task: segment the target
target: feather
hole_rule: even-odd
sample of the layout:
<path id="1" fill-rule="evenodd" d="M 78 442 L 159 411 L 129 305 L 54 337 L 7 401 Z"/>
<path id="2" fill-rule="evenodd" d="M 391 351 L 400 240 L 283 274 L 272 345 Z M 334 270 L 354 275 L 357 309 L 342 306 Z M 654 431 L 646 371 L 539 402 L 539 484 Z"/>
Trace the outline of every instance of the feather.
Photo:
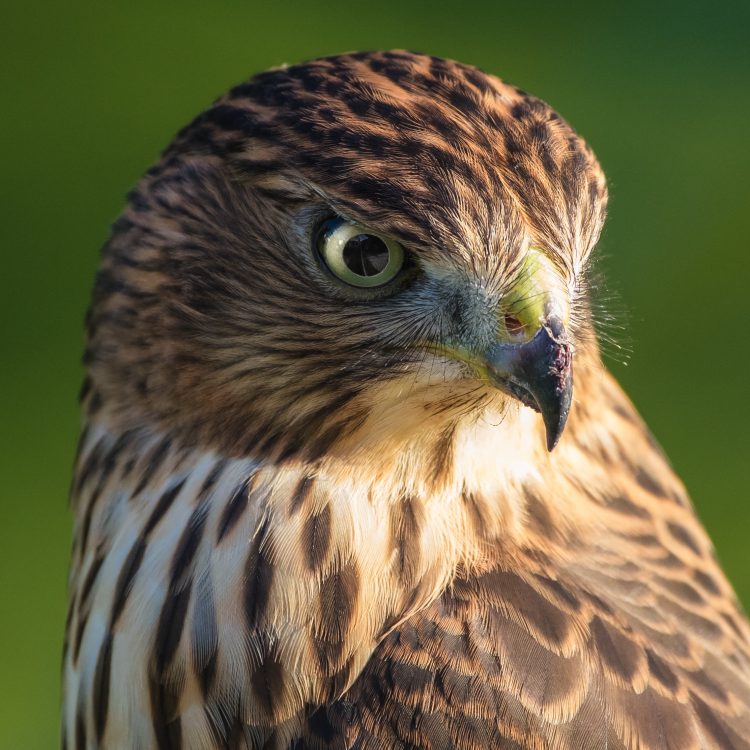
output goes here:
<path id="1" fill-rule="evenodd" d="M 601 363 L 587 298 L 590 260 L 607 207 L 605 179 L 589 147 L 548 105 L 476 69 L 439 58 L 392 52 L 344 55 L 266 72 L 231 90 L 183 130 L 133 191 L 104 251 L 88 322 L 82 432 L 71 497 L 76 519 L 64 668 L 64 735 L 67 748 L 213 748 L 537 750 L 737 750 L 750 747 L 750 629 L 682 486 L 632 405 Z M 498 341 L 519 352 L 555 309 L 576 388 L 566 430 L 551 454 L 530 391 L 489 380 L 479 360 Z M 314 251 L 317 226 L 334 214 L 400 246 L 406 260 L 392 283 L 376 289 L 345 288 Z"/>

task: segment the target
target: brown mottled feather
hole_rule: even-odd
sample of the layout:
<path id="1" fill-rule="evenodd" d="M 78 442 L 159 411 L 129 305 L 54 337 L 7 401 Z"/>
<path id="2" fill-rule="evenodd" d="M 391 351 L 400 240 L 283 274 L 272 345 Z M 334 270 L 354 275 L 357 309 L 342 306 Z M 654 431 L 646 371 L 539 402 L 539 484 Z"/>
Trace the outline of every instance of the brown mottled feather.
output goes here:
<path id="1" fill-rule="evenodd" d="M 134 190 L 105 249 L 88 320 L 82 432 L 72 496 L 76 519 L 65 657 L 64 735 L 68 748 L 190 748 L 607 750 L 739 750 L 750 747 L 750 629 L 681 485 L 628 400 L 600 362 L 587 300 L 586 268 L 604 219 L 605 180 L 590 149 L 548 105 L 473 68 L 437 58 L 394 52 L 345 55 L 267 72 L 233 89 L 185 128 Z M 498 339 L 497 311 L 518 282 L 530 253 L 536 251 L 564 307 L 574 353 L 575 397 L 566 431 L 554 453 L 546 452 L 540 417 L 457 362 L 425 353 L 424 341 L 461 342 L 480 352 Z M 396 294 L 368 296 L 345 292 L 320 270 L 310 250 L 310 234 L 333 212 L 402 242 L 416 269 Z"/>
<path id="2" fill-rule="evenodd" d="M 532 532 L 522 549 L 506 549 L 499 540 L 493 563 L 477 577 L 461 571 L 438 600 L 389 634 L 381 643 L 358 680 L 338 703 L 324 709 L 333 730 L 330 747 L 573 748 L 638 748 L 642 750 L 750 747 L 750 709 L 748 705 L 748 637 L 746 624 L 678 487 L 664 488 L 664 495 L 636 494 L 633 477 L 624 476 L 616 489 L 626 494 L 589 500 L 592 512 L 615 513 L 596 538 L 557 537 L 545 519 L 538 535 Z M 618 398 L 619 438 L 615 444 L 625 462 L 635 461 L 650 439 L 625 399 Z M 685 545 L 680 533 L 676 545 L 670 518 L 678 518 L 691 529 L 693 544 Z M 609 381 L 600 396 L 608 399 L 619 394 Z M 660 464 L 658 477 L 673 484 L 666 465 Z M 670 559 L 681 547 L 689 549 L 690 557 Z M 622 502 L 629 494 L 640 501 Z M 337 745 L 342 734 L 348 744 Z"/>

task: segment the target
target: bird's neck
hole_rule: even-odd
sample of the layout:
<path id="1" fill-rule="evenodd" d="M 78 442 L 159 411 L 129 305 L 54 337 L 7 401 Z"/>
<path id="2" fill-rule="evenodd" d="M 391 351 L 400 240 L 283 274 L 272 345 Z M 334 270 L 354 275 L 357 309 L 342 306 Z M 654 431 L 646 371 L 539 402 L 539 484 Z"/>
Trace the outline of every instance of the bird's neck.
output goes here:
<path id="1" fill-rule="evenodd" d="M 69 631 L 68 675 L 75 679 L 77 654 L 98 650 L 101 632 L 86 625 L 108 612 L 118 615 L 108 626 L 129 654 L 132 684 L 176 685 L 170 677 L 190 666 L 190 673 L 227 685 L 265 668 L 288 671 L 283 695 L 277 696 L 270 710 L 257 700 L 248 704 L 246 717 L 261 722 L 295 714 L 302 703 L 329 700 L 351 684 L 383 635 L 404 619 L 435 600 L 459 571 L 472 571 L 518 553 L 535 524 L 546 534 L 546 545 L 565 524 L 576 525 L 575 511 L 563 506 L 564 491 L 556 491 L 577 448 L 576 429 L 548 456 L 540 418 L 526 408 L 463 419 L 443 429 L 427 429 L 418 440 L 376 440 L 357 451 L 334 452 L 324 460 L 276 465 L 187 447 L 153 430 L 119 432 L 93 422 L 82 437 L 73 492 L 77 523 L 71 594 L 74 602 Z M 171 699 L 187 706 L 200 703 L 200 685 L 189 682 Z M 288 644 L 283 654 L 267 650 L 276 641 Z M 261 664 L 237 665 L 255 653 Z M 250 696 L 254 690 L 250 684 L 237 692 Z M 152 570 L 169 571 L 155 579 Z M 215 641 L 221 631 L 222 649 Z"/>

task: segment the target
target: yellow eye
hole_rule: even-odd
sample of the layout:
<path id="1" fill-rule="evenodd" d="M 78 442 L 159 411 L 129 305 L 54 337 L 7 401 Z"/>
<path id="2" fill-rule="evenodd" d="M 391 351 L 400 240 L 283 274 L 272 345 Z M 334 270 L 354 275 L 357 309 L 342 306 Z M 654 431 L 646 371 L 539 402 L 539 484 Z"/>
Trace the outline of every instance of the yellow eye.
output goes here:
<path id="1" fill-rule="evenodd" d="M 385 285 L 396 277 L 404 266 L 405 253 L 401 245 L 393 240 L 374 233 L 359 224 L 335 217 L 323 223 L 317 234 L 317 249 L 320 257 L 330 271 L 341 280 L 352 286 L 362 288 L 371 288 Z"/>

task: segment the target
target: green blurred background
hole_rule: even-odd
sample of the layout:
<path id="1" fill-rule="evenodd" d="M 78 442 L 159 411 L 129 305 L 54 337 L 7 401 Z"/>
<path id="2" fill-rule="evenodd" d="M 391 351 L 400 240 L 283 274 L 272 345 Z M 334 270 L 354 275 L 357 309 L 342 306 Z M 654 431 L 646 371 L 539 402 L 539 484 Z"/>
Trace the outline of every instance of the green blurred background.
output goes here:
<path id="1" fill-rule="evenodd" d="M 626 341 L 632 350 L 627 367 L 615 359 L 611 365 L 661 441 L 687 485 L 742 599 L 750 604 L 750 558 L 748 490 L 748 306 L 750 214 L 750 3 L 630 3 L 412 2 L 166 2 L 90 3 L 75 1 L 6 4 L 0 22 L 2 184 L 0 334 L 1 349 L 0 506 L 0 748 L 49 748 L 57 746 L 58 680 L 70 530 L 66 498 L 77 428 L 76 394 L 81 378 L 82 321 L 99 249 L 127 191 L 179 127 L 231 85 L 266 67 L 356 48 L 404 47 L 471 62 L 547 99 L 590 141 L 609 175 L 611 190 L 610 219 L 601 245 L 606 273 L 628 312 Z"/>

